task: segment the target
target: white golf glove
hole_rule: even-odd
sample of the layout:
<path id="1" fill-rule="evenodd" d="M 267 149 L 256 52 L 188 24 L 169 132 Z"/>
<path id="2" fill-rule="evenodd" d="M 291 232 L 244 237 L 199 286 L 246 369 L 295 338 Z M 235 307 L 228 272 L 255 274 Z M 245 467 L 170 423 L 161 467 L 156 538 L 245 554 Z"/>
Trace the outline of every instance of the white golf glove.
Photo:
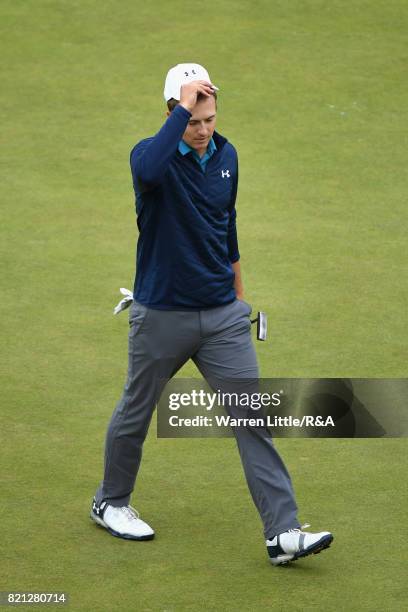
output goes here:
<path id="1" fill-rule="evenodd" d="M 115 315 L 128 308 L 132 302 L 133 300 L 133 293 L 129 290 L 125 288 L 120 288 L 120 292 L 125 296 L 117 305 L 114 309 L 113 312 Z"/>

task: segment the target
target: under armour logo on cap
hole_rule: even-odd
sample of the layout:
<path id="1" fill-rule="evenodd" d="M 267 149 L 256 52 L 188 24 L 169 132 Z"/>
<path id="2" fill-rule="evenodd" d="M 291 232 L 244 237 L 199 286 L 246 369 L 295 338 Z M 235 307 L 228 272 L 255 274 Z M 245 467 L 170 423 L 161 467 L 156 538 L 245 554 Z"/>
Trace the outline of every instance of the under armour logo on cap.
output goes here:
<path id="1" fill-rule="evenodd" d="M 166 102 L 172 98 L 180 101 L 180 92 L 181 86 L 192 81 L 199 80 L 204 80 L 211 83 L 210 77 L 206 69 L 201 65 L 194 63 L 184 63 L 182 64 L 178 64 L 170 69 L 167 74 L 164 89 L 164 97 Z M 214 88 L 218 90 L 218 88 L 214 86 Z"/>

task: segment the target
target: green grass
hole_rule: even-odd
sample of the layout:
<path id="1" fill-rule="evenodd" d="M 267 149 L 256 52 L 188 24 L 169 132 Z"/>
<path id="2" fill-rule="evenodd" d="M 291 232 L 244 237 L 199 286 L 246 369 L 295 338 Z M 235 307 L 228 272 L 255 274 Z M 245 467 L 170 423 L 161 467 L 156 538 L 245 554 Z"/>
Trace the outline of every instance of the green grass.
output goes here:
<path id="1" fill-rule="evenodd" d="M 132 287 L 136 233 L 128 154 L 134 143 L 158 130 L 166 115 L 161 89 L 169 66 L 192 59 L 206 66 L 219 89 L 218 130 L 236 145 L 240 160 L 238 227 L 247 301 L 269 313 L 270 341 L 257 346 L 263 376 L 307 376 L 406 377 L 407 350 L 406 131 L 408 96 L 405 84 L 407 8 L 403 0 L 346 3 L 338 0 L 210 1 L 206 3 L 73 0 L 3 0 L 0 7 L 2 47 L 2 196 L 1 251 L 2 327 L 1 410 L 2 590 L 64 590 L 70 593 L 72 610 L 200 611 L 205 610 L 404 610 L 406 598 L 402 526 L 405 522 L 404 477 L 407 467 L 406 440 L 281 440 L 277 443 L 293 477 L 302 519 L 317 529 L 332 528 L 336 540 L 330 551 L 287 568 L 271 568 L 266 558 L 260 521 L 249 497 L 233 440 L 157 440 L 152 425 L 134 503 L 158 531 L 156 541 L 140 544 L 116 540 L 87 520 L 90 499 L 101 476 L 104 432 L 126 376 L 127 316 L 111 317 L 120 286 Z M 196 376 L 194 365 L 188 363 L 180 375 Z"/>

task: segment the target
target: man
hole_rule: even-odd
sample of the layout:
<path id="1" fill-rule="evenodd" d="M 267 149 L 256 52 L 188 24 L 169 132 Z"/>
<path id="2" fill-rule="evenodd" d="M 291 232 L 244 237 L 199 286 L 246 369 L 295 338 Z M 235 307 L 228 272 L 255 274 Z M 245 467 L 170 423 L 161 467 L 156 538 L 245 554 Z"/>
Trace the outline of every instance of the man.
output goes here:
<path id="1" fill-rule="evenodd" d="M 168 71 L 164 93 L 168 108 L 167 120 L 157 134 L 138 143 L 131 152 L 130 161 L 136 198 L 137 219 L 139 231 L 134 299 L 130 314 L 128 377 L 122 397 L 113 414 L 106 437 L 104 478 L 94 498 L 90 517 L 114 535 L 125 539 L 145 540 L 154 538 L 154 530 L 128 505 L 140 464 L 143 444 L 155 406 L 165 383 L 191 358 L 211 385 L 232 379 L 257 380 L 259 375 L 256 357 L 251 338 L 250 307 L 243 299 L 236 225 L 235 205 L 238 181 L 237 155 L 233 146 L 216 131 L 216 90 L 206 70 L 198 64 L 179 64 Z M 321 550 L 329 546 L 333 538 L 329 532 L 314 534 L 301 532 L 290 478 L 282 461 L 272 443 L 269 432 L 258 428 L 236 427 L 234 431 L 249 489 L 263 522 L 267 547 L 272 564 L 278 565 Z"/>

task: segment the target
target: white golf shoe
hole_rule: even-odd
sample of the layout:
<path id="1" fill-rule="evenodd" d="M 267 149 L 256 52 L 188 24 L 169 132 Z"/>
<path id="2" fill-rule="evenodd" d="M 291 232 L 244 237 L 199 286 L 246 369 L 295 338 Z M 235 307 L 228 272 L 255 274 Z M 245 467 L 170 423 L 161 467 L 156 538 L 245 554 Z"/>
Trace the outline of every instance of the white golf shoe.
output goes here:
<path id="1" fill-rule="evenodd" d="M 266 540 L 267 549 L 272 565 L 282 565 L 306 556 L 319 553 L 324 549 L 329 547 L 333 540 L 333 536 L 330 532 L 310 533 L 305 532 L 300 529 L 291 529 L 276 536 L 270 540 Z M 306 525 L 301 528 L 311 527 Z"/>
<path id="2" fill-rule="evenodd" d="M 95 522 L 108 530 L 114 536 L 130 540 L 150 540 L 154 538 L 154 531 L 149 525 L 140 519 L 137 511 L 130 506 L 114 507 L 106 502 L 102 502 L 98 505 L 94 497 L 90 516 Z"/>

